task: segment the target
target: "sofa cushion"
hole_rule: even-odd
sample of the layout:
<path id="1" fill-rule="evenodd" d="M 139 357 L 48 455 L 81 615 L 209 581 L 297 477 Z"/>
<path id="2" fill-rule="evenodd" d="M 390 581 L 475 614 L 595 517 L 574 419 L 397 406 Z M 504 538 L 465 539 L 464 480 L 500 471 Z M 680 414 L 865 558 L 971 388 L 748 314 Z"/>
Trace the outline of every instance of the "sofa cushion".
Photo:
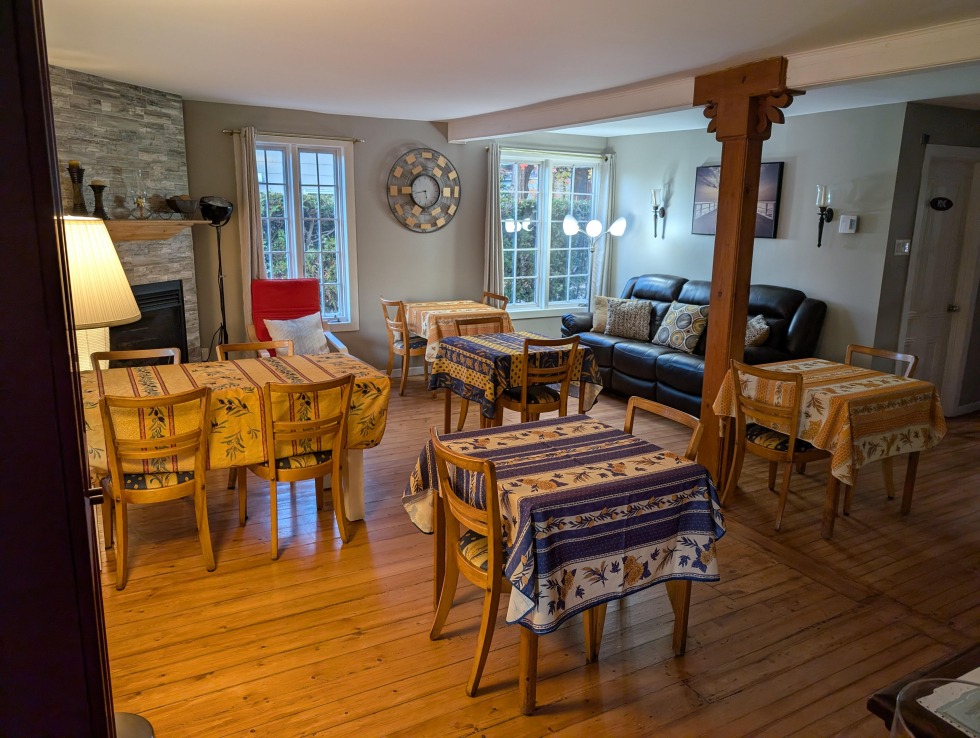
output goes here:
<path id="1" fill-rule="evenodd" d="M 662 302 L 669 303 L 678 299 L 682 288 L 687 279 L 670 275 L 658 275 L 650 274 L 631 278 L 626 284 L 622 297 L 627 298 L 645 299 L 655 302 Z"/>
<path id="2" fill-rule="evenodd" d="M 671 305 L 653 341 L 655 344 L 672 347 L 676 350 L 692 353 L 698 345 L 698 341 L 707 326 L 708 312 L 708 305 L 683 304 L 675 301 Z"/>
<path id="3" fill-rule="evenodd" d="M 770 333 L 770 329 L 765 319 L 762 315 L 756 315 L 748 320 L 746 329 L 744 345 L 747 347 L 760 346 L 765 343 Z"/>
<path id="4" fill-rule="evenodd" d="M 592 330 L 597 332 L 604 333 L 608 316 L 608 301 L 610 298 L 606 296 L 596 296 L 594 299 L 595 303 L 595 307 L 592 318 Z"/>
<path id="5" fill-rule="evenodd" d="M 614 346 L 612 360 L 612 368 L 617 372 L 629 375 L 645 381 L 653 382 L 658 379 L 656 370 L 658 359 L 666 354 L 677 353 L 671 348 L 657 345 L 647 342 L 624 341 Z"/>
<path id="6" fill-rule="evenodd" d="M 711 289 L 710 281 L 700 280 L 691 280 L 685 283 L 677 299 L 678 302 L 695 305 L 710 305 Z"/>
<path id="7" fill-rule="evenodd" d="M 597 364 L 601 367 L 611 367 L 613 362 L 613 347 L 622 342 L 628 342 L 629 339 L 606 335 L 602 333 L 591 332 L 577 334 L 580 338 L 580 345 L 591 347 Z"/>
<path id="8" fill-rule="evenodd" d="M 605 334 L 644 341 L 649 340 L 650 316 L 653 303 L 647 300 L 622 300 L 609 303 Z"/>
<path id="9" fill-rule="evenodd" d="M 672 351 L 661 356 L 657 359 L 657 366 L 656 373 L 658 381 L 671 386 L 682 392 L 693 395 L 700 395 L 703 383 L 705 358 L 701 356 Z"/>

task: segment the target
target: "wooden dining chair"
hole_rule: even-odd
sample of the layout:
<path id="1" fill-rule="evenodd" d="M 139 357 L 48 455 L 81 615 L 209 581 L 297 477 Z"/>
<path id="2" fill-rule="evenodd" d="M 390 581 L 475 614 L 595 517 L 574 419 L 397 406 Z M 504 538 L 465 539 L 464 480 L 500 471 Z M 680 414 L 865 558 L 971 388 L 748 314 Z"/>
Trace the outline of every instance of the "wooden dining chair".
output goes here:
<path id="1" fill-rule="evenodd" d="M 483 291 L 482 302 L 490 306 L 505 310 L 509 302 L 509 297 L 488 291 Z"/>
<path id="2" fill-rule="evenodd" d="M 230 353 L 253 353 L 260 357 L 265 358 L 271 356 L 270 352 L 274 351 L 276 355 L 292 356 L 294 352 L 293 340 L 284 340 L 255 341 L 251 342 L 222 344 L 217 345 L 217 356 L 219 361 L 228 360 Z"/>
<path id="3" fill-rule="evenodd" d="M 848 344 L 845 355 L 845 364 L 853 365 L 855 355 L 868 356 L 872 358 L 886 359 L 893 362 L 894 373 L 907 378 L 913 378 L 919 358 L 915 355 L 855 344 Z M 889 456 L 881 459 L 881 466 L 886 492 L 888 499 L 894 499 L 896 495 L 894 480 L 894 457 Z M 858 471 L 854 471 L 851 485 L 845 485 L 843 497 L 843 515 L 849 515 L 853 499 L 853 495 L 857 480 Z"/>
<path id="4" fill-rule="evenodd" d="M 458 319 L 454 321 L 455 332 L 457 336 L 487 334 L 504 332 L 504 326 L 502 317 L 497 315 L 482 317 L 477 317 L 465 319 Z M 468 412 L 469 400 L 462 398 L 460 406 L 460 411 L 456 431 L 462 431 Z"/>
<path id="5" fill-rule="evenodd" d="M 441 441 L 434 429 L 430 429 L 438 477 L 438 504 L 442 506 L 443 541 L 447 551 L 435 550 L 437 571 L 443 561 L 445 566 L 435 615 L 429 636 L 432 641 L 438 639 L 453 604 L 459 573 L 485 592 L 475 657 L 466 686 L 466 695 L 475 696 L 487 660 L 494 631 L 501 592 L 511 584 L 503 574 L 505 564 L 496 472 L 493 462 L 454 452 Z M 454 482 L 456 470 L 482 476 L 486 508 L 477 507 L 465 498 L 465 491 L 457 492 Z"/>
<path id="6" fill-rule="evenodd" d="M 501 407 L 521 413 L 521 423 L 538 419 L 542 413 L 558 410 L 559 417 L 567 416 L 567 405 L 572 371 L 579 348 L 579 335 L 554 339 L 525 338 L 523 346 L 520 386 L 506 389 L 501 396 Z M 550 355 L 556 357 L 553 361 L 531 362 L 531 356 L 535 353 L 534 348 L 542 348 L 551 351 Z M 559 389 L 555 390 L 550 385 L 558 385 Z"/>
<path id="7" fill-rule="evenodd" d="M 775 530 L 780 529 L 795 464 L 829 458 L 830 454 L 797 437 L 803 394 L 802 374 L 774 371 L 741 363 L 733 359 L 731 363 L 735 393 L 735 454 L 721 501 L 723 506 L 737 485 L 746 451 L 769 461 L 768 488 L 774 492 L 779 462 L 785 464 L 783 479 L 776 511 Z M 744 392 L 744 382 L 754 380 L 758 397 L 752 397 Z M 828 470 L 828 500 L 837 483 Z M 782 430 L 772 430 L 773 426 Z"/>
<path id="8" fill-rule="evenodd" d="M 407 326 L 404 303 L 397 300 L 388 300 L 383 297 L 380 299 L 388 337 L 388 356 L 386 374 L 390 378 L 392 374 L 395 356 L 400 356 L 402 360 L 400 389 L 399 394 L 403 395 L 405 390 L 411 357 L 422 357 L 426 383 L 428 387 L 428 363 L 425 359 L 427 344 L 426 339 L 411 333 Z"/>
<path id="9" fill-rule="evenodd" d="M 685 426 L 692 431 L 689 437 L 684 457 L 692 461 L 696 459 L 703 431 L 703 427 L 699 419 L 682 411 L 657 402 L 636 396 L 631 396 L 628 402 L 624 425 L 624 432 L 632 435 L 636 411 L 641 410 L 667 419 Z"/>
<path id="10" fill-rule="evenodd" d="M 189 496 L 193 497 L 200 544 L 208 572 L 216 568 L 209 529 L 206 494 L 206 436 L 210 423 L 210 388 L 205 387 L 181 393 L 143 397 L 104 396 L 98 401 L 105 435 L 109 476 L 102 481 L 104 495 L 103 530 L 107 550 L 113 546 L 113 527 L 115 527 L 116 571 L 116 588 L 122 591 L 126 587 L 128 545 L 128 505 L 163 502 Z"/>
<path id="11" fill-rule="evenodd" d="M 107 368 L 110 361 L 145 362 L 153 364 L 167 363 L 176 364 L 181 364 L 181 352 L 179 348 L 173 347 L 163 348 L 122 350 L 94 352 L 90 356 L 91 365 L 96 372 L 100 372 Z M 168 359 L 171 361 L 150 361 L 154 359 Z M 107 366 L 102 366 L 103 361 Z"/>
<path id="12" fill-rule="evenodd" d="M 345 543 L 350 540 L 350 524 L 346 516 L 342 477 L 347 471 L 346 445 L 347 429 L 354 375 L 345 374 L 332 380 L 314 383 L 294 384 L 267 383 L 262 387 L 264 432 L 269 459 L 265 462 L 249 465 L 247 469 L 270 483 L 270 518 L 272 559 L 279 556 L 277 486 L 279 481 L 290 482 L 314 479 L 317 510 L 322 509 L 324 477 L 330 473 L 333 505 L 341 540 Z M 247 493 L 246 467 L 238 467 L 239 524 L 246 520 Z"/>

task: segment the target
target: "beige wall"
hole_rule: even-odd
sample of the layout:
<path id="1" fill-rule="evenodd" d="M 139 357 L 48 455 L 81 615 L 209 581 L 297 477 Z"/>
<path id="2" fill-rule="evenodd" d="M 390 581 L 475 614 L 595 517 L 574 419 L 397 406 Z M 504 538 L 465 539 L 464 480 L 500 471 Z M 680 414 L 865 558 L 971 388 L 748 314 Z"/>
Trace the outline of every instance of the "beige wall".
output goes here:
<path id="1" fill-rule="evenodd" d="M 847 343 L 873 343 L 905 105 L 887 106 L 791 117 L 784 125 L 774 125 L 771 139 L 764 144 L 763 161 L 785 161 L 777 239 L 756 239 L 751 282 L 793 287 L 828 303 L 828 313 L 817 353 L 825 358 L 842 360 Z M 617 156 L 618 214 L 628 218 L 628 232 L 613 245 L 614 290 L 618 295 L 629 276 L 646 273 L 667 273 L 694 279 L 710 279 L 714 238 L 691 234 L 695 172 L 697 166 L 720 163 L 721 145 L 701 130 L 614 138 L 609 141 Z M 857 214 L 860 220 L 857 234 L 838 234 L 839 217 L 825 226 L 822 248 L 816 248 L 815 185 L 830 185 L 835 213 Z M 649 190 L 661 186 L 670 187 L 665 238 L 654 238 Z"/>

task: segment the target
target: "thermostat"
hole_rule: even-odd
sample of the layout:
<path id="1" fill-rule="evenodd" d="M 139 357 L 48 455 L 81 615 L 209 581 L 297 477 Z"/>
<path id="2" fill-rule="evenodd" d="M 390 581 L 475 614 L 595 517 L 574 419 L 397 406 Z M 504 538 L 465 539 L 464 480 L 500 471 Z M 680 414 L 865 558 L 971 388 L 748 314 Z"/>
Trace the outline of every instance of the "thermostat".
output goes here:
<path id="1" fill-rule="evenodd" d="M 839 222 L 839 233 L 855 233 L 858 225 L 858 216 L 854 215 L 841 215 Z"/>

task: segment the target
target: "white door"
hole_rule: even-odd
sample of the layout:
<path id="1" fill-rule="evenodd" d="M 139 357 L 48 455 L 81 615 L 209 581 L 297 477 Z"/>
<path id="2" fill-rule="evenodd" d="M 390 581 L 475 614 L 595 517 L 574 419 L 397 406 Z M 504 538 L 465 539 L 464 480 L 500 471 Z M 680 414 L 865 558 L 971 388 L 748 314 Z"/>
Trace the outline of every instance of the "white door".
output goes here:
<path id="1" fill-rule="evenodd" d="M 978 211 L 977 194 L 980 189 L 980 149 L 964 147 L 928 146 L 924 162 L 903 314 L 903 327 L 900 350 L 917 355 L 920 361 L 915 376 L 933 382 L 940 391 L 946 415 L 967 411 L 960 401 L 977 289 L 977 215 Z M 953 204 L 948 210 L 936 209 L 933 204 L 936 198 L 944 198 Z"/>

